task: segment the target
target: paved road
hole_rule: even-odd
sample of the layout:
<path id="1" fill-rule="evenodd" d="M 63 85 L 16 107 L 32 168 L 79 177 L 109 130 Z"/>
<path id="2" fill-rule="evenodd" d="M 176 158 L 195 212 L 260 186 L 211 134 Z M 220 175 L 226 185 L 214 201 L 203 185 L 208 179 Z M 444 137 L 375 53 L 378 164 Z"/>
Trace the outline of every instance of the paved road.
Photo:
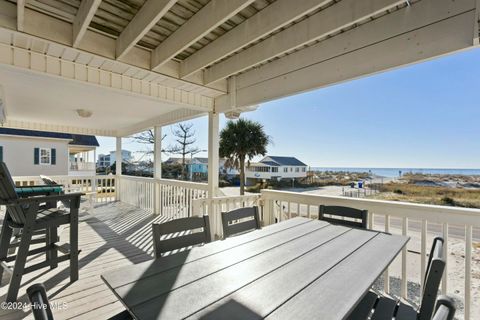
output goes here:
<path id="1" fill-rule="evenodd" d="M 465 228 L 461 226 L 449 225 L 448 236 L 460 239 L 465 239 Z M 443 234 L 443 230 L 441 225 L 434 223 L 428 223 L 427 232 L 430 233 L 441 235 Z M 410 220 L 408 223 L 409 232 L 410 231 L 422 232 L 421 231 L 422 226 L 420 221 Z M 402 227 L 402 222 L 397 219 L 390 219 L 390 226 L 394 228 L 401 229 Z M 474 242 L 480 242 L 480 228 L 473 228 L 473 233 L 472 237 Z M 375 225 L 380 226 L 384 226 L 384 219 L 383 215 L 378 217 L 375 217 L 374 221 Z"/>

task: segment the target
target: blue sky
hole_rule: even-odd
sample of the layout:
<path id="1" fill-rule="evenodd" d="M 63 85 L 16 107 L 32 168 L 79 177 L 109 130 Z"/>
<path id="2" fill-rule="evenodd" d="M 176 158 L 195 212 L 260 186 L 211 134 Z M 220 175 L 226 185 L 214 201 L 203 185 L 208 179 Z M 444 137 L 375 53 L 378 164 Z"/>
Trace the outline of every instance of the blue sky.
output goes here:
<path id="1" fill-rule="evenodd" d="M 480 168 L 480 106 L 478 76 L 480 72 L 480 48 L 402 68 L 262 104 L 257 111 L 244 113 L 242 117 L 261 122 L 274 142 L 268 149 L 270 155 L 295 156 L 311 166 L 321 167 L 396 167 L 435 168 Z M 199 149 L 207 149 L 207 117 L 192 120 L 196 131 Z M 100 153 L 114 149 L 115 141 L 111 138 L 100 138 Z M 124 149 L 140 151 L 146 148 L 124 138 Z M 172 144 L 171 127 L 165 127 L 164 132 L 168 135 L 165 144 Z M 221 123 L 222 128 L 226 121 L 222 116 Z"/>

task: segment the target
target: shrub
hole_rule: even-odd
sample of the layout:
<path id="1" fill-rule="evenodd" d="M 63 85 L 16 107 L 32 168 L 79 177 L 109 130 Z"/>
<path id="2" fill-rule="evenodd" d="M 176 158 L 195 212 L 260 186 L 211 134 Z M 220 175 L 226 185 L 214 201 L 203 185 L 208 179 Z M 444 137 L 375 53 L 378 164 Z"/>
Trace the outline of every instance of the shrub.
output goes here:
<path id="1" fill-rule="evenodd" d="M 445 205 L 455 206 L 456 204 L 455 200 L 454 199 L 447 196 L 445 196 L 441 198 L 442 203 L 447 204 Z"/>
<path id="2" fill-rule="evenodd" d="M 398 194 L 404 194 L 404 192 L 400 189 L 395 189 L 394 188 L 393 193 Z"/>

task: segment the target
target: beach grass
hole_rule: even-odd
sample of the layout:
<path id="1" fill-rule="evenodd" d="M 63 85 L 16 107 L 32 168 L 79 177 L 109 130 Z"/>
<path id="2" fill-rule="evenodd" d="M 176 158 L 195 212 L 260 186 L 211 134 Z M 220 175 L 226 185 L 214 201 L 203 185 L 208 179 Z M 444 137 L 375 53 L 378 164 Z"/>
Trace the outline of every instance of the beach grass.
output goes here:
<path id="1" fill-rule="evenodd" d="M 428 204 L 443 205 L 472 208 L 480 208 L 480 189 L 453 188 L 433 186 L 424 186 L 406 183 L 398 183 L 392 182 L 385 184 L 380 184 L 376 186 L 380 192 L 380 193 L 371 196 L 370 198 L 385 200 L 396 201 L 410 202 Z"/>

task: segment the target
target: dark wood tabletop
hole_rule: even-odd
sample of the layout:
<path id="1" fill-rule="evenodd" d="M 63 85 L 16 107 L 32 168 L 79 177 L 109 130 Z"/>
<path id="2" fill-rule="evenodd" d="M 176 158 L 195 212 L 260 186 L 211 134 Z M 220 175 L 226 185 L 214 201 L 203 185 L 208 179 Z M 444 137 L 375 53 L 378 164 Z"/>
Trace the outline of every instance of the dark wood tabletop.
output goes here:
<path id="1" fill-rule="evenodd" d="M 295 218 L 239 236 L 215 242 L 170 256 L 130 266 L 103 275 L 101 277 L 136 319 L 265 319 L 342 319 L 347 316 L 408 241 L 408 237 L 338 226 L 321 221 L 302 218 Z"/>

